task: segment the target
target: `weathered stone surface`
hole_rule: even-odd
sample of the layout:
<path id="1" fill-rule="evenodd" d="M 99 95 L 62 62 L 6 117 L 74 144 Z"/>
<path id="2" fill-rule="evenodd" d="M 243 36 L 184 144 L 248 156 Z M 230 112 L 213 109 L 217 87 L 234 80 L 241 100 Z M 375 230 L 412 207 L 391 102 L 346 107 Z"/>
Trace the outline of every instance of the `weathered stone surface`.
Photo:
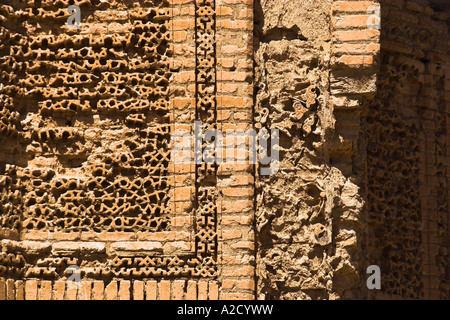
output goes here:
<path id="1" fill-rule="evenodd" d="M 255 77 L 256 85 L 255 126 L 280 129 L 280 172 L 274 177 L 261 177 L 256 181 L 257 237 L 260 249 L 257 253 L 259 297 L 267 299 L 327 299 L 373 297 L 429 298 L 448 297 L 448 251 L 445 239 L 449 238 L 448 218 L 449 194 L 436 189 L 438 185 L 448 190 L 448 165 L 436 160 L 439 156 L 448 164 L 448 101 L 444 102 L 448 87 L 444 83 L 444 69 L 448 67 L 448 25 L 429 1 L 382 1 L 380 16 L 376 16 L 378 1 L 297 1 L 288 2 L 260 1 L 255 2 Z M 381 292 L 366 290 L 366 267 L 373 264 L 382 265 L 381 270 L 388 270 Z M 418 40 L 418 34 L 427 34 L 426 39 Z M 382 28 L 375 27 L 378 18 Z M 439 260 L 439 268 L 431 267 Z"/>

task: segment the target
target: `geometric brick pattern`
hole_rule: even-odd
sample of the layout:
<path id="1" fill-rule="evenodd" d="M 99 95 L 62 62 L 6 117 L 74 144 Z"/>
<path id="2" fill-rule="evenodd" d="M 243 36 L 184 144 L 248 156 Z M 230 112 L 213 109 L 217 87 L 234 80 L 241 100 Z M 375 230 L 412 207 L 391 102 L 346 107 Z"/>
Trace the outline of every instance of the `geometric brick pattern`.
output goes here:
<path id="1" fill-rule="evenodd" d="M 1 230 L 2 238 L 0 296 L 24 298 L 82 299 L 137 298 L 156 299 L 184 298 L 191 299 L 219 299 L 218 284 L 225 278 L 224 296 L 234 294 L 249 298 L 255 287 L 250 284 L 254 273 L 247 267 L 253 245 L 239 240 L 253 236 L 241 228 L 251 229 L 252 166 L 179 165 L 171 157 L 171 133 L 184 126 L 192 131 L 194 120 L 202 120 L 206 127 L 220 129 L 224 122 L 235 124 L 236 120 L 223 116 L 234 112 L 250 126 L 251 120 L 251 37 L 238 52 L 222 53 L 222 44 L 229 50 L 235 49 L 228 44 L 239 31 L 245 37 L 252 29 L 252 2 L 155 0 L 140 2 L 138 6 L 111 1 L 99 4 L 89 1 L 75 1 L 82 11 L 82 24 L 79 31 L 66 27 L 68 1 L 29 3 L 1 7 L 7 21 L 2 26 L 2 51 L 7 55 L 1 61 L 6 68 L 2 75 L 2 102 L 5 107 L 1 138 L 5 145 L 1 160 L 2 177 Z M 77 266 L 82 279 L 80 288 L 69 287 L 70 266 Z M 219 177 L 219 172 L 236 178 L 235 185 L 246 192 L 235 194 L 236 187 L 226 187 Z M 17 30 L 8 19 L 26 18 L 31 27 Z M 231 278 L 244 282 L 237 287 L 230 282 Z M 240 261 L 234 251 L 246 253 Z"/>

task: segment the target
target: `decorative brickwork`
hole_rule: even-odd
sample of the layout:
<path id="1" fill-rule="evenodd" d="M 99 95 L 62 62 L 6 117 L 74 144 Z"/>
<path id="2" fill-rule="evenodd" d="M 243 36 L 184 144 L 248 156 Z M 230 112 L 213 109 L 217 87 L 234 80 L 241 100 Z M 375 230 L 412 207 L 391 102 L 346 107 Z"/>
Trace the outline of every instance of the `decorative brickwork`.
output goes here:
<path id="1" fill-rule="evenodd" d="M 375 99 L 369 106 L 367 118 L 368 151 L 368 167 L 369 241 L 373 248 L 369 259 L 386 271 L 382 290 L 376 297 L 419 299 L 449 299 L 449 258 L 448 254 L 449 222 L 448 172 L 449 168 L 448 152 L 449 146 L 448 116 L 449 104 L 445 96 L 448 65 L 448 34 L 447 16 L 434 11 L 426 1 L 383 1 L 382 5 L 381 52 L 381 66 Z"/>
<path id="2" fill-rule="evenodd" d="M 0 300 L 160 300 L 313 299 L 448 299 L 450 287 L 449 98 L 449 16 L 440 0 L 285 0 L 26 0 L 3 0 L 0 7 Z M 381 267 L 381 289 L 373 290 L 366 284 L 368 266 Z M 256 165 L 248 132 L 270 141 L 271 152 L 259 145 Z M 178 150 L 183 139 L 188 139 L 187 149 Z M 276 167 L 277 171 L 265 176 L 264 170 Z M 260 159 L 276 156 L 270 165 Z"/>
<path id="3" fill-rule="evenodd" d="M 13 2 L 2 5 L 2 60 L 1 97 L 3 106 L 1 168 L 2 172 L 1 233 L 2 240 L 0 298 L 57 299 L 219 299 L 219 284 L 222 277 L 240 279 L 241 275 L 231 275 L 221 264 L 240 265 L 245 262 L 228 262 L 227 255 L 235 257 L 234 250 L 241 251 L 248 246 L 233 239 L 218 224 L 219 215 L 224 209 L 230 215 L 224 225 L 234 225 L 234 217 L 242 211 L 226 210 L 229 193 L 218 176 L 219 165 L 181 165 L 172 159 L 172 133 L 179 128 L 194 129 L 193 120 L 201 120 L 205 127 L 221 129 L 222 113 L 236 107 L 247 113 L 246 120 L 251 123 L 251 98 L 245 106 L 224 102 L 220 89 L 225 85 L 238 88 L 229 95 L 238 100 L 248 97 L 251 80 L 251 50 L 228 57 L 227 65 L 232 64 L 231 70 L 224 71 L 218 64 L 223 62 L 217 48 L 232 35 L 251 32 L 252 15 L 243 16 L 236 26 L 224 24 L 224 20 L 233 21 L 253 6 L 251 2 L 240 4 L 217 1 L 177 1 L 155 0 L 129 4 L 122 2 L 75 1 L 83 15 L 79 30 L 66 26 L 68 1 Z M 247 297 L 252 290 L 231 287 L 224 290 L 223 294 Z M 237 245 L 224 255 L 220 243 L 224 241 Z M 80 287 L 68 280 L 74 272 L 80 275 Z M 236 169 L 228 168 L 227 178 L 234 178 Z M 251 226 L 251 219 L 237 220 L 239 224 Z"/>

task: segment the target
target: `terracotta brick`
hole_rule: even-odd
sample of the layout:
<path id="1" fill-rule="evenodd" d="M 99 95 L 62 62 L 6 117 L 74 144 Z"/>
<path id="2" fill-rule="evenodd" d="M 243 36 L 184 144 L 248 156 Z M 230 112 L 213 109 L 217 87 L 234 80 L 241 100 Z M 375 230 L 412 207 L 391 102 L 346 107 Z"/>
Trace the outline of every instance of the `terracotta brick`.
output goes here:
<path id="1" fill-rule="evenodd" d="M 254 242 L 255 241 L 241 241 L 234 243 L 230 245 L 231 248 L 236 249 L 240 249 L 253 250 L 255 249 Z"/>
<path id="2" fill-rule="evenodd" d="M 218 59 L 219 66 L 220 65 L 225 68 L 232 68 L 234 65 L 234 59 L 232 58 L 222 58 Z"/>
<path id="3" fill-rule="evenodd" d="M 93 282 L 92 295 L 92 300 L 104 300 L 104 282 L 100 280 L 97 280 Z"/>
<path id="4" fill-rule="evenodd" d="M 252 279 L 224 279 L 222 285 L 222 289 L 227 290 L 234 290 L 238 291 L 243 290 L 247 290 L 251 291 L 255 290 L 255 281 Z"/>
<path id="5" fill-rule="evenodd" d="M 228 110 L 221 110 L 218 112 L 217 119 L 219 121 L 225 121 L 229 120 L 232 114 L 232 112 Z"/>
<path id="6" fill-rule="evenodd" d="M 78 290 L 79 285 L 76 282 L 70 281 L 68 282 L 67 283 L 67 289 L 66 293 L 65 300 L 77 300 Z"/>
<path id="7" fill-rule="evenodd" d="M 253 61 L 248 59 L 240 59 L 238 62 L 238 69 L 242 70 L 243 69 L 249 69 L 253 68 Z"/>
<path id="8" fill-rule="evenodd" d="M 231 108 L 240 106 L 244 105 L 244 99 L 241 97 L 227 96 L 223 95 L 218 98 L 218 106 L 225 108 Z"/>
<path id="9" fill-rule="evenodd" d="M 122 280 L 120 281 L 119 282 L 119 300 L 130 300 L 130 293 L 131 285 L 129 280 Z"/>
<path id="10" fill-rule="evenodd" d="M 368 28 L 368 25 L 371 20 L 371 15 L 350 15 L 346 16 L 339 16 L 334 18 L 333 21 L 333 27 L 343 29 L 348 28 L 361 28 L 365 29 Z"/>
<path id="11" fill-rule="evenodd" d="M 193 220 L 194 220 L 193 216 L 186 216 L 184 217 L 179 216 L 171 218 L 171 225 L 174 227 L 181 227 L 192 226 Z M 192 206 L 192 204 L 190 204 L 189 207 L 190 209 Z M 175 212 L 181 212 L 177 210 L 176 210 Z M 186 212 L 185 210 L 184 212 Z M 174 238 L 173 240 L 175 240 Z M 177 208 L 178 210 L 178 207 Z"/>
<path id="12" fill-rule="evenodd" d="M 186 201 L 191 200 L 191 199 L 195 192 L 195 189 L 192 187 L 178 187 L 175 189 L 173 189 L 174 195 L 174 201 Z"/>
<path id="13" fill-rule="evenodd" d="M 251 8 L 244 8 L 246 9 L 242 9 L 239 14 L 239 18 L 253 18 L 253 9 Z"/>
<path id="14" fill-rule="evenodd" d="M 220 203 L 219 209 L 220 213 L 243 213 L 251 211 L 253 208 L 253 201 L 249 200 L 235 200 L 233 201 L 229 200 L 225 200 Z"/>
<path id="15" fill-rule="evenodd" d="M 171 102 L 172 103 L 174 108 L 179 109 L 184 109 L 190 106 L 195 107 L 195 99 L 191 98 L 174 98 L 176 99 L 172 99 Z M 189 129 L 187 128 L 182 128 L 185 129 Z"/>
<path id="16" fill-rule="evenodd" d="M 193 6 L 187 7 L 189 6 L 183 6 L 180 11 L 180 15 L 184 16 L 188 15 L 186 16 L 194 16 L 195 14 L 195 8 Z"/>
<path id="17" fill-rule="evenodd" d="M 183 300 L 184 298 L 184 291 L 186 283 L 186 281 L 184 280 L 174 280 L 172 284 L 172 293 L 171 300 Z"/>
<path id="18" fill-rule="evenodd" d="M 229 266 L 223 267 L 222 273 L 224 277 L 231 277 L 248 276 L 253 277 L 254 275 L 255 270 L 253 266 L 245 266 L 239 265 L 233 266 Z"/>
<path id="19" fill-rule="evenodd" d="M 220 20 L 216 23 L 218 28 L 221 28 L 235 30 L 240 30 L 249 31 L 253 30 L 253 21 L 247 20 Z"/>
<path id="20" fill-rule="evenodd" d="M 256 281 L 247 279 L 248 280 L 241 280 L 237 281 L 237 286 L 236 284 L 237 289 L 248 290 L 255 290 L 255 282 Z"/>
<path id="21" fill-rule="evenodd" d="M 170 300 L 171 294 L 171 281 L 167 280 L 161 280 L 159 284 L 159 300 Z"/>
<path id="22" fill-rule="evenodd" d="M 5 300 L 6 300 L 6 283 L 5 278 L 0 278 L 0 301 Z"/>
<path id="23" fill-rule="evenodd" d="M 192 280 L 189 280 L 187 285 L 186 300 L 197 300 L 197 282 Z"/>
<path id="24" fill-rule="evenodd" d="M 227 290 L 229 289 L 233 289 L 236 285 L 238 280 L 236 279 L 223 279 L 222 284 L 222 289 Z"/>
<path id="25" fill-rule="evenodd" d="M 250 112 L 235 112 L 233 116 L 236 121 L 250 121 L 252 118 L 252 113 Z"/>
<path id="26" fill-rule="evenodd" d="M 169 173 L 190 173 L 193 171 L 193 167 L 192 164 L 174 164 L 174 165 L 169 167 L 168 170 Z"/>
<path id="27" fill-rule="evenodd" d="M 243 5 L 245 4 L 246 5 L 252 6 L 254 0 L 217 0 L 217 3 L 220 5 L 234 5 L 238 4 Z"/>
<path id="28" fill-rule="evenodd" d="M 238 85 L 236 84 L 225 83 L 221 83 L 219 84 L 218 85 L 218 92 L 221 93 L 235 93 L 238 89 Z"/>
<path id="29" fill-rule="evenodd" d="M 98 235 L 98 240 L 103 241 L 123 241 L 132 240 L 132 239 L 134 236 L 135 235 L 131 233 L 119 232 L 103 232 L 99 234 Z"/>
<path id="30" fill-rule="evenodd" d="M 225 134 L 224 133 L 225 137 L 229 130 L 234 131 L 242 131 L 245 133 L 247 133 L 247 131 L 254 130 L 251 125 L 252 124 L 244 123 L 224 123 L 219 126 L 219 127 Z M 246 103 L 246 99 L 236 101 L 239 103 L 240 101 L 244 101 L 244 103 Z M 226 102 L 225 97 L 223 97 L 224 99 L 223 98 L 224 103 Z"/>
<path id="31" fill-rule="evenodd" d="M 106 286 L 105 291 L 105 300 L 118 300 L 118 282 L 115 280 L 113 280 Z"/>
<path id="32" fill-rule="evenodd" d="M 157 292 L 158 294 L 157 282 L 153 280 L 149 281 L 146 281 L 145 286 L 146 296 L 146 300 L 157 300 Z"/>
<path id="33" fill-rule="evenodd" d="M 37 300 L 38 298 L 38 284 L 37 280 L 27 280 L 25 286 L 25 299 L 28 300 Z"/>
<path id="34" fill-rule="evenodd" d="M 173 80 L 176 83 L 186 83 L 191 82 L 195 80 L 195 73 L 191 71 L 183 71 L 185 72 L 180 72 L 174 75 Z"/>
<path id="35" fill-rule="evenodd" d="M 255 295 L 254 294 L 246 293 L 221 293 L 220 298 L 220 300 L 253 300 L 255 299 Z"/>
<path id="36" fill-rule="evenodd" d="M 253 221 L 253 215 L 251 214 L 243 216 L 238 216 L 224 215 L 222 216 L 221 223 L 223 226 L 228 225 L 251 225 Z M 239 210 L 235 211 L 238 212 L 239 212 Z"/>
<path id="37" fill-rule="evenodd" d="M 373 56 L 354 56 L 346 55 L 339 58 L 338 58 L 337 62 L 341 64 L 352 66 L 368 65 L 372 65 L 374 63 L 374 59 Z"/>
<path id="38" fill-rule="evenodd" d="M 360 13 L 367 12 L 368 8 L 377 4 L 376 3 L 375 1 L 334 1 L 332 7 L 333 11 L 335 12 L 356 13 Z"/>
<path id="39" fill-rule="evenodd" d="M 198 300 L 207 300 L 208 298 L 208 282 L 206 281 L 199 281 L 198 284 Z"/>
<path id="40" fill-rule="evenodd" d="M 378 40 L 379 36 L 380 36 L 380 32 L 377 30 L 369 29 L 371 30 L 356 30 L 340 31 L 336 31 L 334 34 L 336 41 L 342 42 L 359 41 L 369 41 Z"/>
<path id="41" fill-rule="evenodd" d="M 55 281 L 53 287 L 53 299 L 56 300 L 64 300 L 65 293 L 66 289 L 66 281 L 64 280 L 57 280 L 59 281 Z"/>
<path id="42" fill-rule="evenodd" d="M 176 42 L 182 42 L 186 40 L 187 36 L 187 32 L 185 31 L 175 31 L 173 35 L 173 40 Z"/>
<path id="43" fill-rule="evenodd" d="M 195 25 L 195 21 L 192 19 L 188 19 L 190 20 L 174 20 L 173 23 L 173 30 L 185 30 L 194 28 Z"/>
<path id="44" fill-rule="evenodd" d="M 133 300 L 144 300 L 144 282 L 142 281 L 133 281 Z"/>
<path id="45" fill-rule="evenodd" d="M 81 282 L 81 286 L 79 292 L 79 300 L 91 300 L 92 286 L 92 281 L 88 280 L 86 280 Z"/>
<path id="46" fill-rule="evenodd" d="M 178 56 L 187 56 L 194 55 L 194 50 L 196 49 L 192 47 L 185 44 L 179 44 L 177 45 L 172 45 L 172 49 L 175 55 Z M 190 81 L 189 80 L 190 75 L 186 74 L 182 75 L 177 76 L 177 78 L 176 83 L 180 84 L 184 84 Z M 174 66 L 176 66 L 176 68 L 183 69 L 187 69 L 187 64 L 186 66 L 187 61 L 173 61 Z"/>
<path id="47" fill-rule="evenodd" d="M 254 192 L 253 188 L 240 188 L 234 187 L 236 188 L 226 188 L 221 192 L 227 197 L 249 197 L 253 196 Z"/>
<path id="48" fill-rule="evenodd" d="M 195 0 L 171 0 L 173 5 L 176 6 L 176 5 L 180 5 L 193 4 L 193 1 Z"/>
<path id="49" fill-rule="evenodd" d="M 233 172 L 237 172 L 244 171 L 249 172 L 252 170 L 253 166 L 249 164 L 223 164 L 219 165 L 218 171 L 220 174 L 224 174 Z"/>
<path id="50" fill-rule="evenodd" d="M 251 252 L 243 252 L 241 249 L 241 252 L 236 252 L 236 250 L 232 249 L 232 254 L 226 253 L 225 253 L 220 257 L 221 261 L 220 262 L 224 265 L 249 265 L 253 263 L 255 259 L 254 258 L 254 254 Z"/>
<path id="51" fill-rule="evenodd" d="M 7 279 L 6 282 L 6 296 L 7 300 L 15 300 L 15 286 L 14 279 Z"/>
<path id="52" fill-rule="evenodd" d="M 223 230 L 221 233 L 221 237 L 223 240 L 238 239 L 242 238 L 242 232 L 238 230 Z"/>
<path id="53" fill-rule="evenodd" d="M 334 48 L 335 54 L 360 54 L 364 55 L 375 54 L 379 52 L 380 48 L 380 44 L 376 43 L 369 43 L 371 44 L 361 43 L 354 44 L 348 43 L 342 43 L 340 44 L 336 44 Z"/>
<path id="54" fill-rule="evenodd" d="M 220 81 L 236 81 L 240 82 L 241 81 L 251 81 L 251 79 L 250 75 L 246 72 L 241 72 L 225 71 L 221 71 L 219 75 L 218 76 Z M 242 99 L 239 97 L 233 97 L 236 99 Z M 226 52 L 224 52 L 224 54 L 229 54 Z"/>
<path id="55" fill-rule="evenodd" d="M 227 185 L 230 186 L 247 186 L 247 185 L 252 187 L 252 186 L 254 182 L 254 177 L 251 175 L 244 175 L 236 174 L 234 175 L 228 179 L 224 180 Z M 248 202 L 244 200 L 245 201 L 241 201 L 241 203 L 248 203 Z"/>
<path id="56" fill-rule="evenodd" d="M 25 300 L 25 282 L 22 280 L 18 280 L 16 281 L 15 282 L 15 290 L 16 294 L 15 296 L 15 300 Z M 1 283 L 0 285 L 1 287 Z M 0 299 L 1 301 L 1 297 Z"/>
<path id="57" fill-rule="evenodd" d="M 233 14 L 233 9 L 231 7 L 227 6 L 217 6 L 216 10 L 217 16 L 221 17 L 226 16 L 232 16 Z"/>
<path id="58" fill-rule="evenodd" d="M 209 282 L 208 295 L 208 300 L 219 300 L 219 287 L 217 283 L 213 282 Z"/>

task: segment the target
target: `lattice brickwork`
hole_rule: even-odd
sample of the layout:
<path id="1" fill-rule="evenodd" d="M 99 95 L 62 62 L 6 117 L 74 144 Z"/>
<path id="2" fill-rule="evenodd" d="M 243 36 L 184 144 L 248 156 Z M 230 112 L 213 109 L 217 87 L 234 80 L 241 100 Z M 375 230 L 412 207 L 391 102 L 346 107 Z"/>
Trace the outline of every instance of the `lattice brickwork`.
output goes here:
<path id="1" fill-rule="evenodd" d="M 0 25 L 2 64 L 0 97 L 2 104 L 0 169 L 2 192 L 0 228 L 2 240 L 0 298 L 79 299 L 190 299 L 219 299 L 219 285 L 224 278 L 223 298 L 232 295 L 250 298 L 252 293 L 253 268 L 243 267 L 253 249 L 251 227 L 252 204 L 250 191 L 235 194 L 233 190 L 252 190 L 252 167 L 223 167 L 216 165 L 177 164 L 171 156 L 171 134 L 182 127 L 192 131 L 194 119 L 202 121 L 205 128 L 221 128 L 224 122 L 236 124 L 239 115 L 247 127 L 251 122 L 251 56 L 252 2 L 168 0 L 141 0 L 135 4 L 119 1 L 75 1 L 82 11 L 82 23 L 79 31 L 66 26 L 68 1 L 30 1 L 23 3 L 8 1 L 0 10 L 4 18 Z M 82 287 L 68 287 L 69 266 L 76 266 L 81 274 Z M 247 40 L 235 51 L 228 44 L 237 35 Z M 250 285 L 230 286 L 231 278 L 241 281 L 249 281 Z M 230 186 L 218 175 L 224 173 L 235 182 Z M 230 115 L 237 109 L 236 118 L 225 118 L 224 113 Z M 230 236 L 231 229 L 241 237 Z M 223 47 L 234 52 L 225 54 Z"/>

